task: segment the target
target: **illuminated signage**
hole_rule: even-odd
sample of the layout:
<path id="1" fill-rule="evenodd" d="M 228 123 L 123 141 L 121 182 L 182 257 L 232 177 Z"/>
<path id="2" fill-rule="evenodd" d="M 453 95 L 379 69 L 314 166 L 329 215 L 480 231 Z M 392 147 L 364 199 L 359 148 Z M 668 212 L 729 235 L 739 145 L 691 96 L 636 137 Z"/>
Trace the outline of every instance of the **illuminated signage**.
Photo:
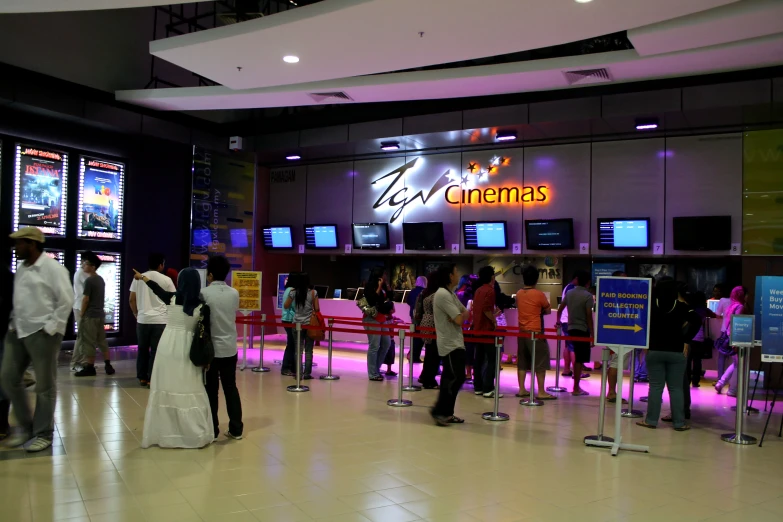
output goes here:
<path id="1" fill-rule="evenodd" d="M 64 236 L 66 223 L 67 182 L 68 154 L 60 152 L 44 150 L 28 146 L 17 144 L 15 162 L 14 217 L 13 226 L 14 230 L 29 226 L 38 227 L 44 234 Z"/>
<path id="2" fill-rule="evenodd" d="M 402 214 L 406 207 L 415 204 L 427 205 L 441 190 L 446 203 L 450 205 L 485 205 L 546 203 L 550 197 L 550 190 L 547 185 L 527 186 L 502 186 L 492 185 L 481 188 L 481 184 L 489 184 L 502 168 L 510 164 L 510 158 L 495 156 L 485 168 L 474 162 L 469 162 L 464 174 L 454 174 L 450 168 L 437 178 L 429 189 L 419 190 L 412 194 L 408 192 L 411 187 L 405 186 L 405 175 L 421 165 L 423 159 L 418 157 L 372 181 L 372 185 L 382 186 L 383 182 L 387 183 L 385 189 L 373 204 L 373 209 L 377 210 L 385 207 L 395 209 L 390 219 L 390 223 L 394 223 Z"/>
<path id="3" fill-rule="evenodd" d="M 64 266 L 64 252 L 57 250 L 48 250 L 48 249 L 44 251 L 44 254 L 58 262 L 60 264 Z M 11 267 L 11 271 L 14 273 L 17 271 L 18 264 L 22 262 L 16 255 L 15 249 L 12 249 L 13 254 L 14 262 Z"/>
<path id="4" fill-rule="evenodd" d="M 106 161 L 82 156 L 80 160 L 80 179 L 78 207 L 78 236 L 95 239 L 118 240 L 122 238 L 122 225 L 124 182 L 124 164 Z"/>
<path id="5" fill-rule="evenodd" d="M 96 252 L 96 254 L 101 261 L 101 265 L 97 270 L 97 274 L 103 278 L 105 284 L 104 305 L 104 330 L 107 332 L 115 332 L 119 331 L 120 323 L 120 295 L 121 255 L 117 253 L 100 253 Z M 82 252 L 77 252 L 76 264 L 77 270 L 81 269 L 82 261 Z"/>

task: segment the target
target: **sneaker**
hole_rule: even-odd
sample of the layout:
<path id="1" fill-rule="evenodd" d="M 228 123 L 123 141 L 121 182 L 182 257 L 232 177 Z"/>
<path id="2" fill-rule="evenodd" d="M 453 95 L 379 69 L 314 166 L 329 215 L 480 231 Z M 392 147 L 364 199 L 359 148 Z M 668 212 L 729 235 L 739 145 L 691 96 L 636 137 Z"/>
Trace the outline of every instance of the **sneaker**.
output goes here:
<path id="1" fill-rule="evenodd" d="M 9 434 L 2 442 L 2 447 L 12 448 L 21 446 L 28 442 L 31 438 L 27 432 L 16 431 Z"/>
<path id="2" fill-rule="evenodd" d="M 113 367 L 110 362 L 106 362 L 105 365 L 105 373 L 108 375 L 112 375 L 116 373 L 116 371 Z"/>
<path id="3" fill-rule="evenodd" d="M 311 374 L 306 374 L 301 377 L 302 380 L 312 380 L 313 378 Z"/>
<path id="4" fill-rule="evenodd" d="M 242 440 L 243 436 L 242 434 L 236 435 L 235 435 L 229 431 L 229 432 L 226 433 L 226 437 L 236 440 Z"/>
<path id="5" fill-rule="evenodd" d="M 36 437 L 24 445 L 24 449 L 29 453 L 33 453 L 42 451 L 47 449 L 52 446 L 52 440 L 46 439 L 42 437 Z"/>
<path id="6" fill-rule="evenodd" d="M 492 390 L 492 391 L 484 393 L 483 396 L 483 397 L 488 398 L 494 398 L 495 396 L 495 390 Z M 500 393 L 498 394 L 498 398 L 503 398 L 504 394 Z"/>
<path id="7" fill-rule="evenodd" d="M 385 373 L 386 376 L 390 377 L 394 377 L 398 375 L 397 372 L 395 372 L 391 370 L 387 370 Z"/>
<path id="8" fill-rule="evenodd" d="M 477 391 L 474 391 L 474 395 L 483 395 L 483 392 L 479 390 L 475 390 Z"/>
<path id="9" fill-rule="evenodd" d="M 86 365 L 83 369 L 75 373 L 75 377 L 95 376 L 98 374 L 97 373 L 94 365 Z"/>

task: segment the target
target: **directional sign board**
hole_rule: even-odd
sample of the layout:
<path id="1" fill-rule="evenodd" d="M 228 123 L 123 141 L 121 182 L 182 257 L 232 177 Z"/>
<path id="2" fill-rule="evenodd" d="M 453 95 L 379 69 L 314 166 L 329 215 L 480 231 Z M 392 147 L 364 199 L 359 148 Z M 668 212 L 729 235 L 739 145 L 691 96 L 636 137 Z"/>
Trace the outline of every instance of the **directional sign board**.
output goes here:
<path id="1" fill-rule="evenodd" d="M 754 315 L 731 315 L 731 325 L 730 329 L 731 333 L 730 345 L 737 347 L 752 347 L 754 338 Z"/>
<path id="2" fill-rule="evenodd" d="M 756 321 L 760 326 L 757 330 L 760 335 L 762 358 L 762 362 L 783 362 L 783 277 L 775 276 L 758 276 L 756 285 L 757 303 L 755 310 Z"/>
<path id="3" fill-rule="evenodd" d="M 609 277 L 599 277 L 596 292 L 597 299 L 594 341 L 596 345 L 612 347 L 649 348 L 649 339 L 651 296 L 651 280 L 647 278 Z"/>

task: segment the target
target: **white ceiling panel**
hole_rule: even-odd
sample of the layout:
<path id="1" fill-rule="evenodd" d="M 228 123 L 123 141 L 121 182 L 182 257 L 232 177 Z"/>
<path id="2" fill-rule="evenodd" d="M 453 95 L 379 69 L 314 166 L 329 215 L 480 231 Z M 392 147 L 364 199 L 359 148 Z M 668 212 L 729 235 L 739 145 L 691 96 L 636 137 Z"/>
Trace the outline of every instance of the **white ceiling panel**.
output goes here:
<path id="1" fill-rule="evenodd" d="M 614 79 L 614 83 L 618 83 L 748 69 L 783 64 L 783 36 L 770 36 L 707 48 L 641 58 L 634 50 L 555 59 L 455 69 L 436 70 L 350 78 L 279 87 L 244 90 L 232 90 L 226 87 L 181 88 L 120 91 L 115 95 L 118 100 L 162 110 L 246 109 L 250 108 L 319 105 L 308 93 L 343 91 L 355 101 L 346 103 L 361 103 L 468 97 L 572 88 L 566 81 L 563 72 L 567 70 L 606 67 Z"/>
<path id="2" fill-rule="evenodd" d="M 319 3 L 242 23 L 151 42 L 149 51 L 156 56 L 233 89 L 249 89 L 352 77 L 486 57 L 561 44 L 657 23 L 733 3 L 737 0 L 598 0 L 588 3 L 578 3 L 572 0 L 326 0 Z M 285 55 L 299 56 L 299 64 L 287 64 L 282 60 Z"/>
<path id="3" fill-rule="evenodd" d="M 205 0 L 88 0 L 0 0 L 0 13 L 22 13 L 55 12 L 131 8 L 200 2 Z"/>

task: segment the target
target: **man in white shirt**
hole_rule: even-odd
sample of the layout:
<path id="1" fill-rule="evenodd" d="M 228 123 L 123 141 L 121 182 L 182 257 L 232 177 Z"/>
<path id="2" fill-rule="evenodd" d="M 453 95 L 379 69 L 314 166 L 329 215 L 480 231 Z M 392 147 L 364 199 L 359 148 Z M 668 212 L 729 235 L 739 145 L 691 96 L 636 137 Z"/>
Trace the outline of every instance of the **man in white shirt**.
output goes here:
<path id="1" fill-rule="evenodd" d="M 130 289 L 130 306 L 137 321 L 137 334 L 138 346 L 136 366 L 137 370 L 137 378 L 141 386 L 148 388 L 152 373 L 156 351 L 167 322 L 167 303 L 163 303 L 143 282 L 134 279 Z M 155 253 L 149 256 L 148 263 L 149 270 L 142 275 L 154 281 L 164 290 L 170 292 L 177 292 L 170 278 L 162 273 L 165 267 L 165 259 L 163 255 Z"/>
<path id="2" fill-rule="evenodd" d="M 56 396 L 57 359 L 74 299 L 68 271 L 56 261 L 43 253 L 44 234 L 36 227 L 26 227 L 9 236 L 14 239 L 17 256 L 24 261 L 18 267 L 14 278 L 13 311 L 5 341 L 0 383 L 12 406 L 21 430 L 6 439 L 7 446 L 22 446 L 29 452 L 43 451 L 52 445 Z M 36 404 L 34 416 L 27 400 L 23 380 L 24 372 L 31 363 L 35 369 L 37 381 L 35 386 Z"/>
<path id="3" fill-rule="evenodd" d="M 82 302 L 84 293 L 84 284 L 88 276 L 84 271 L 78 267 L 73 277 L 73 290 L 75 298 L 73 305 L 74 320 L 77 325 L 80 323 Z M 71 371 L 77 371 L 81 369 L 84 363 L 84 355 L 80 350 L 80 343 L 75 343 L 71 361 Z"/>
<path id="4" fill-rule="evenodd" d="M 218 397 L 219 385 L 222 385 L 229 421 L 229 428 L 225 436 L 238 440 L 242 439 L 243 429 L 241 400 L 236 384 L 236 369 L 238 360 L 236 318 L 239 307 L 239 292 L 225 283 L 231 267 L 227 259 L 221 256 L 209 258 L 207 266 L 207 288 L 203 289 L 201 297 L 210 308 L 210 318 L 211 336 L 215 352 L 215 356 L 206 375 L 206 389 L 211 408 L 215 438 L 219 436 L 218 411 Z"/>

